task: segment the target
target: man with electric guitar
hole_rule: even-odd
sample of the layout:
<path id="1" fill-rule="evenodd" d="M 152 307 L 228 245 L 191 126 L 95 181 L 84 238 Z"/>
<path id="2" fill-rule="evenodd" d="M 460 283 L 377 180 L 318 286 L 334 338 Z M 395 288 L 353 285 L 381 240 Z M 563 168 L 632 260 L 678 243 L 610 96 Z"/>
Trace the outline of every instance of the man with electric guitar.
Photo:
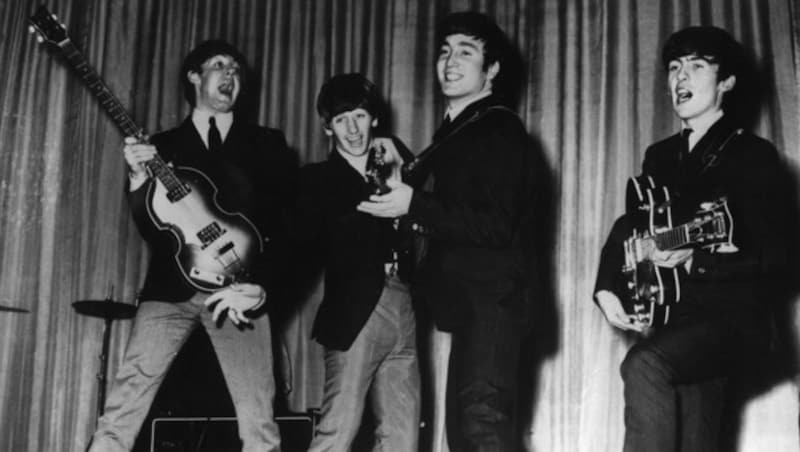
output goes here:
<path id="1" fill-rule="evenodd" d="M 124 155 L 129 168 L 129 201 L 137 227 L 151 249 L 151 258 L 129 342 L 89 450 L 93 452 L 129 451 L 172 360 L 195 328 L 205 327 L 222 369 L 236 412 L 243 451 L 279 451 L 281 438 L 273 416 L 274 385 L 270 319 L 265 310 L 266 300 L 276 298 L 277 263 L 284 238 L 279 217 L 293 197 L 295 168 L 281 132 L 246 123 L 233 113 L 245 85 L 245 60 L 238 50 L 224 41 L 205 41 L 186 56 L 181 73 L 185 97 L 193 107 L 191 115 L 176 128 L 155 135 L 146 143 L 141 136 L 125 138 Z"/>
<path id="2" fill-rule="evenodd" d="M 647 148 L 642 175 L 630 181 L 627 213 L 616 222 L 602 252 L 594 300 L 613 327 L 642 334 L 621 365 L 625 402 L 625 451 L 718 451 L 719 415 L 723 392 L 712 384 L 702 395 L 705 409 L 687 416 L 688 400 L 680 400 L 678 386 L 719 382 L 738 371 L 766 345 L 769 330 L 768 305 L 773 281 L 782 275 L 786 263 L 781 199 L 785 199 L 779 155 L 771 143 L 741 129 L 731 109 L 745 70 L 743 48 L 726 32 L 713 26 L 689 27 L 670 36 L 661 52 L 673 109 L 684 130 Z"/>

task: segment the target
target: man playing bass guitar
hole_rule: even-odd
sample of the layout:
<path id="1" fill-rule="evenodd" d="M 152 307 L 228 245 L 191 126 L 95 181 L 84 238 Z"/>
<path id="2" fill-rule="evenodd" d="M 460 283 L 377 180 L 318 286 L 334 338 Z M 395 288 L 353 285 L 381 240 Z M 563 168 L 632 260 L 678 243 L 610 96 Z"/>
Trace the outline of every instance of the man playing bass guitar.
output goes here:
<path id="1" fill-rule="evenodd" d="M 274 381 L 273 376 L 270 320 L 264 309 L 266 298 L 275 299 L 276 266 L 284 236 L 280 227 L 279 214 L 293 197 L 295 168 L 281 132 L 246 123 L 234 116 L 234 108 L 244 87 L 245 60 L 238 50 L 224 41 L 207 41 L 198 45 L 185 59 L 180 73 L 185 96 L 194 110 L 177 128 L 154 135 L 149 144 L 127 137 L 123 151 L 129 168 L 129 202 L 138 228 L 150 247 L 151 258 L 131 335 L 91 445 L 90 452 L 129 451 L 172 360 L 195 328 L 204 327 L 210 337 L 235 408 L 243 451 L 279 451 L 281 438 L 273 416 Z M 173 171 L 185 177 L 173 180 L 159 173 Z"/>
<path id="2" fill-rule="evenodd" d="M 669 190 L 670 202 L 652 208 L 670 209 L 676 224 L 686 221 L 705 204 L 724 198 L 735 226 L 724 249 L 709 247 L 660 249 L 651 242 L 637 251 L 656 267 L 675 268 L 680 287 L 666 325 L 656 325 L 630 349 L 621 367 L 625 401 L 625 430 L 624 452 L 718 450 L 719 416 L 692 412 L 691 422 L 679 397 L 678 386 L 717 382 L 743 368 L 766 343 L 768 335 L 768 306 L 772 282 L 783 272 L 786 262 L 781 200 L 786 198 L 781 181 L 781 163 L 773 144 L 741 129 L 732 107 L 745 73 L 743 48 L 725 31 L 712 26 L 686 28 L 669 37 L 661 52 L 673 109 L 684 130 L 647 148 L 643 165 L 643 175 Z M 625 290 L 618 289 L 637 281 L 619 281 L 626 265 L 623 247 L 633 230 L 648 227 L 635 221 L 638 214 L 630 212 L 617 221 L 602 252 L 594 299 L 611 325 L 620 329 L 644 333 L 648 326 L 639 315 L 624 309 Z M 704 407 L 716 407 L 711 412 L 719 413 L 721 391 L 715 389 L 703 395 Z M 746 105 L 752 112 L 756 106 Z"/>

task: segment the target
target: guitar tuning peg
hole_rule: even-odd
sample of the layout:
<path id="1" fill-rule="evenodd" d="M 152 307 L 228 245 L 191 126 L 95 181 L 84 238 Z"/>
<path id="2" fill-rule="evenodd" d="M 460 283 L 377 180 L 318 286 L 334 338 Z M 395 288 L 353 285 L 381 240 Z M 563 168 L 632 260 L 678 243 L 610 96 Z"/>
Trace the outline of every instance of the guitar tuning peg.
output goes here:
<path id="1" fill-rule="evenodd" d="M 35 34 L 35 28 L 31 25 L 29 25 L 28 28 L 29 33 L 33 34 L 34 32 Z"/>
<path id="2" fill-rule="evenodd" d="M 44 38 L 40 36 L 37 36 L 37 42 L 41 44 L 42 43 L 44 42 Z"/>

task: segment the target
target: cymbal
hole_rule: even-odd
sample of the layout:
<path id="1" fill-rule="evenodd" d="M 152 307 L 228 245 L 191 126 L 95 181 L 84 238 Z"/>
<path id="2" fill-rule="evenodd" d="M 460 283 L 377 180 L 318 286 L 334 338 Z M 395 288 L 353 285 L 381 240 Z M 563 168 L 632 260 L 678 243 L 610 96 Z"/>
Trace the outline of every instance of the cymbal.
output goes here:
<path id="1" fill-rule="evenodd" d="M 13 312 L 27 313 L 30 311 L 28 310 L 23 308 L 13 307 L 4 306 L 0 305 L 0 311 Z"/>
<path id="2" fill-rule="evenodd" d="M 80 314 L 108 319 L 121 319 L 132 318 L 135 314 L 136 310 L 136 306 L 107 299 L 105 300 L 82 300 L 73 302 L 72 304 L 75 310 Z"/>

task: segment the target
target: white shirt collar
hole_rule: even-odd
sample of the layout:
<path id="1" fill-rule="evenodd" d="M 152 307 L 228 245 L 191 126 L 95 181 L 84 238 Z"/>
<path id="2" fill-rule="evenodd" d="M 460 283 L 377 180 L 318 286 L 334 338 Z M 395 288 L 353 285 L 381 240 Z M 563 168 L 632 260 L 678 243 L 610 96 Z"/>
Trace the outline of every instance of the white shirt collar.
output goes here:
<path id="1" fill-rule="evenodd" d="M 341 151 L 334 146 L 333 152 L 337 153 L 357 172 L 363 177 L 365 177 L 367 160 L 368 160 L 368 153 L 358 156 L 354 156 L 345 152 Z"/>
<path id="2" fill-rule="evenodd" d="M 724 114 L 724 110 L 717 110 L 714 114 L 708 115 L 700 120 L 695 120 L 690 124 L 687 122 L 683 122 L 682 127 L 684 129 L 688 128 L 692 130 L 688 138 L 689 150 L 691 151 L 694 147 L 707 132 Z"/>
<path id="3" fill-rule="evenodd" d="M 192 122 L 207 148 L 208 146 L 208 141 L 209 120 L 211 116 L 214 116 L 216 124 L 223 142 L 224 142 L 232 125 L 233 119 L 233 112 L 223 113 L 213 113 L 206 110 L 193 109 L 191 118 Z"/>

